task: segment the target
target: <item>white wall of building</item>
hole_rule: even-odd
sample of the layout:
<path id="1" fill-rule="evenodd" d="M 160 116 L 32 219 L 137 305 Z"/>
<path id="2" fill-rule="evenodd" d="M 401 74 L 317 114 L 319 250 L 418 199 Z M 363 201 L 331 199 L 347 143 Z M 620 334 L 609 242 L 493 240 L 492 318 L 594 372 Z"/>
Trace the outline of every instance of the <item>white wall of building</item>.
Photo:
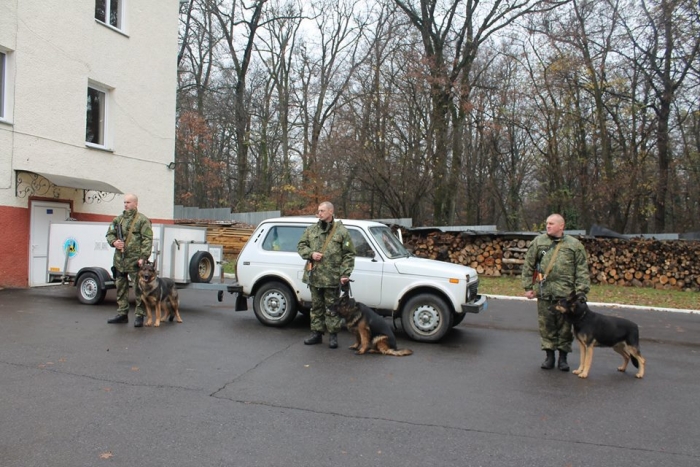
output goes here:
<path id="1" fill-rule="evenodd" d="M 27 207 L 29 201 L 21 193 L 28 181 L 23 178 L 17 187 L 17 171 L 44 173 L 104 182 L 117 188 L 124 193 L 133 192 L 140 197 L 140 211 L 154 219 L 172 219 L 174 172 L 166 167 L 174 159 L 177 33 L 179 0 L 122 1 L 124 16 L 122 32 L 95 20 L 95 1 L 71 0 L 52 2 L 1 0 L 0 5 L 0 51 L 7 51 L 13 100 L 8 119 L 0 120 L 0 207 Z M 90 148 L 85 144 L 87 88 L 90 81 L 109 87 L 107 120 L 109 124 L 108 150 Z M 95 214 L 118 214 L 123 208 L 121 195 L 100 196 L 98 202 L 81 188 L 52 187 L 41 196 L 73 200 L 73 211 Z"/>

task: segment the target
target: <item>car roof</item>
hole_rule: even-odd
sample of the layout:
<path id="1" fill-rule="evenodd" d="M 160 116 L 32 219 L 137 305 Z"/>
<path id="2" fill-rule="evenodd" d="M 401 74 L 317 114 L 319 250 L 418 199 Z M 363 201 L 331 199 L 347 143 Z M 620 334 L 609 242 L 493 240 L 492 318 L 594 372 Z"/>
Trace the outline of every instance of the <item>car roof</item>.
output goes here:
<path id="1" fill-rule="evenodd" d="M 309 225 L 318 222 L 318 218 L 311 216 L 286 216 L 284 217 L 272 218 L 266 219 L 259 224 L 260 225 L 273 223 L 274 224 L 286 224 L 284 223 L 293 224 L 291 223 L 297 224 L 301 223 Z M 369 228 L 370 227 L 386 227 L 386 224 L 374 221 L 366 220 L 334 218 L 336 220 L 340 220 L 345 226 L 353 226 Z"/>

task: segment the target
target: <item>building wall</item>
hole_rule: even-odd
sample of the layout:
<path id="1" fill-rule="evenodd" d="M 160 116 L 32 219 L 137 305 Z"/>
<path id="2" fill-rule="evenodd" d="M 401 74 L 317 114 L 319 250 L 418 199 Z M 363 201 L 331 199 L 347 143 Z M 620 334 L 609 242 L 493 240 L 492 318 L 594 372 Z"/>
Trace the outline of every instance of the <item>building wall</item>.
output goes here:
<path id="1" fill-rule="evenodd" d="M 5 207 L 0 209 L 0 227 L 3 237 L 9 241 L 0 242 L 0 287 L 26 287 L 28 283 L 29 259 L 28 253 L 29 249 L 29 237 L 28 233 L 29 219 L 29 210 L 22 208 L 15 208 Z"/>
<path id="2" fill-rule="evenodd" d="M 139 210 L 156 222 L 169 222 L 173 216 L 174 171 L 166 167 L 174 159 L 178 14 L 179 0 L 124 1 L 124 22 L 121 32 L 94 20 L 95 3 L 82 0 L 67 0 L 60 2 L 35 2 L 4 0 L 0 4 L 0 50 L 8 54 L 11 106 L 8 118 L 0 121 L 0 230 L 12 232 L 13 242 L 0 242 L 0 286 L 27 286 L 27 258 L 17 259 L 20 249 L 27 257 L 30 222 L 28 208 L 31 199 L 40 198 L 72 203 L 73 218 L 84 220 L 110 220 L 123 210 L 123 194 L 57 186 L 35 173 L 44 173 L 108 183 L 123 193 L 135 193 L 140 197 Z M 87 89 L 89 80 L 110 88 L 107 118 L 111 132 L 107 150 L 88 147 L 85 142 Z"/>

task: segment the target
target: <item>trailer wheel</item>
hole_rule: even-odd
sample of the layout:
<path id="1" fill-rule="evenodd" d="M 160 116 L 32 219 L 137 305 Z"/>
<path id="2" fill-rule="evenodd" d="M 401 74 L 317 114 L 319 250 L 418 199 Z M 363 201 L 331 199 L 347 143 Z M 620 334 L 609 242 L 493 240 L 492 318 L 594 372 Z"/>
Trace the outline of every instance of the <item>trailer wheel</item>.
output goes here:
<path id="1" fill-rule="evenodd" d="M 104 299 L 107 292 L 96 273 L 88 272 L 80 276 L 77 283 L 78 298 L 81 303 L 92 305 L 100 304 Z"/>
<path id="2" fill-rule="evenodd" d="M 259 321 L 266 326 L 279 327 L 287 325 L 296 317 L 297 311 L 296 299 L 289 288 L 285 284 L 275 281 L 263 284 L 255 294 L 253 301 L 253 305 L 254 313 Z"/>
<path id="3" fill-rule="evenodd" d="M 198 251 L 191 258 L 189 266 L 189 273 L 191 282 L 196 283 L 209 283 L 212 279 L 214 274 L 215 264 L 213 257 L 208 251 Z"/>

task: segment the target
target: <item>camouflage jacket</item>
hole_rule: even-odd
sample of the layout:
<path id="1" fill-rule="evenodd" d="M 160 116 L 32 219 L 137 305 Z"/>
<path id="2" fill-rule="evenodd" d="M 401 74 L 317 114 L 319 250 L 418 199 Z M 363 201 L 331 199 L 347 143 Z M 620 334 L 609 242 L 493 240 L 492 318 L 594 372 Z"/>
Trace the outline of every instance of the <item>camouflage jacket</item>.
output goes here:
<path id="1" fill-rule="evenodd" d="M 356 252 L 349 233 L 341 221 L 335 221 L 336 227 L 332 238 L 328 243 L 324 251 L 322 251 L 328 235 L 333 227 L 333 223 L 327 223 L 320 221 L 306 229 L 298 243 L 297 250 L 301 257 L 306 260 L 310 260 L 313 252 L 323 252 L 323 259 L 319 262 L 314 262 L 312 272 L 305 269 L 302 281 L 316 287 L 338 287 L 341 277 L 350 277 L 353 270 Z"/>
<path id="2" fill-rule="evenodd" d="M 150 220 L 144 215 L 135 210 L 124 211 L 122 215 L 116 217 L 109 226 L 106 236 L 106 240 L 111 247 L 118 238 L 116 225 L 121 224 L 122 231 L 126 244 L 123 253 L 115 249 L 113 260 L 113 265 L 119 272 L 134 272 L 138 270 L 138 259 L 147 260 L 151 254 L 153 239 L 153 233 Z"/>
<path id="3" fill-rule="evenodd" d="M 560 239 L 554 239 L 546 234 L 542 234 L 535 238 L 529 246 L 522 269 L 522 285 L 525 290 L 535 290 L 539 298 L 562 298 L 567 296 L 572 292 L 579 292 L 588 293 L 590 288 L 590 278 L 586 252 L 582 244 L 576 239 L 566 234 Z M 533 275 L 537 270 L 543 274 L 549 267 L 549 272 L 542 282 L 533 282 Z M 563 242 L 551 267 L 549 265 L 559 242 Z"/>

